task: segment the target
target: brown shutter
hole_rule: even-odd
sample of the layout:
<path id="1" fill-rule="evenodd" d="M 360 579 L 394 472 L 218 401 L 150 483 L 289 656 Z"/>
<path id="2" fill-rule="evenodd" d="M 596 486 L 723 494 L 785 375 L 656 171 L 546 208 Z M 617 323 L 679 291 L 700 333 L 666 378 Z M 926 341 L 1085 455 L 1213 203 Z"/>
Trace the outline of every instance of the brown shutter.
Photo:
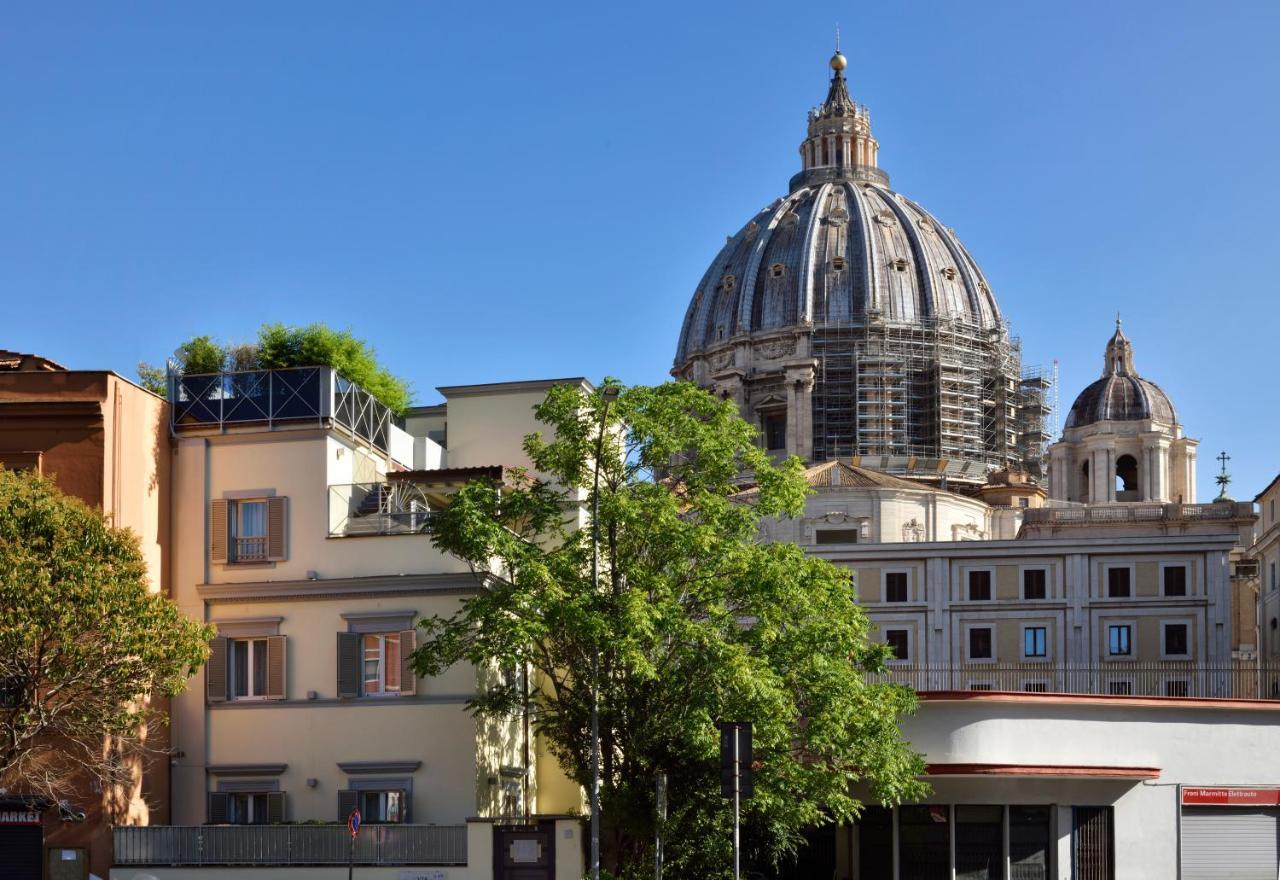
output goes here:
<path id="1" fill-rule="evenodd" d="M 400 694 L 405 695 L 416 695 L 416 677 L 412 665 L 412 655 L 416 647 L 416 630 L 405 630 L 400 632 L 401 672 Z"/>
<path id="2" fill-rule="evenodd" d="M 358 792 L 351 790 L 340 790 L 338 793 L 338 819 L 342 822 L 346 822 L 351 813 L 358 808 Z"/>
<path id="3" fill-rule="evenodd" d="M 228 563 L 228 505 L 226 500 L 219 499 L 211 502 L 210 509 L 210 558 L 212 563 Z"/>
<path id="4" fill-rule="evenodd" d="M 227 661 L 228 642 L 227 638 L 217 637 L 210 641 L 211 652 L 205 668 L 207 701 L 211 703 L 227 701 L 228 694 Z"/>
<path id="5" fill-rule="evenodd" d="M 266 820 L 268 824 L 280 824 L 285 821 L 284 814 L 284 802 L 285 796 L 283 792 L 269 792 L 267 795 L 267 818 Z"/>
<path id="6" fill-rule="evenodd" d="M 267 557 L 269 561 L 284 561 L 287 557 L 287 497 L 271 497 L 267 499 L 268 511 L 268 548 Z"/>
<path id="7" fill-rule="evenodd" d="M 359 634 L 339 632 L 337 636 L 337 693 L 339 698 L 356 698 L 360 696 L 361 671 L 361 646 Z"/>
<path id="8" fill-rule="evenodd" d="M 229 820 L 229 794 L 220 792 L 209 792 L 208 797 L 208 824 L 227 824 Z"/>
<path id="9" fill-rule="evenodd" d="M 268 636 L 267 641 L 267 690 L 265 696 L 270 699 L 286 699 L 286 636 Z"/>

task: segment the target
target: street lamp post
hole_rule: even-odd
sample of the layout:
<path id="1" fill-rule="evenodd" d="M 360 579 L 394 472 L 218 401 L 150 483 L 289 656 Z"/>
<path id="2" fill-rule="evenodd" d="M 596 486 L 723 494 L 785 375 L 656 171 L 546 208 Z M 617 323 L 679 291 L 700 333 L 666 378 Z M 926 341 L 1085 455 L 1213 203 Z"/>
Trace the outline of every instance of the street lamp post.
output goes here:
<path id="1" fill-rule="evenodd" d="M 600 656 L 599 645 L 594 645 L 592 655 L 592 679 L 590 724 L 591 728 L 590 851 L 590 880 L 600 880 L 600 820 L 601 750 L 599 728 L 599 690 Z M 600 467 L 609 404 L 618 397 L 619 390 L 616 385 L 605 385 L 600 392 L 602 403 L 600 421 L 595 450 L 592 503 L 592 582 L 593 592 L 599 595 L 599 528 L 598 524 Z"/>

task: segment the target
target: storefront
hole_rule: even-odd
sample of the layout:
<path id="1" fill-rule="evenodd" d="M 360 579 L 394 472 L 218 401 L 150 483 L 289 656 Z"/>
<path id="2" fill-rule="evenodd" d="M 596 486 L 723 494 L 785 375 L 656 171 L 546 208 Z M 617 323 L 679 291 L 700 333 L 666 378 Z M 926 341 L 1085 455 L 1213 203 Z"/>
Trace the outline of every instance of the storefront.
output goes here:
<path id="1" fill-rule="evenodd" d="M 1182 880 L 1275 880 L 1280 874 L 1280 788 L 1216 787 L 1186 787 L 1181 788 L 1181 850 Z"/>
<path id="2" fill-rule="evenodd" d="M 40 811 L 24 800 L 0 801 L 0 864 L 4 869 L 3 877 L 7 880 L 42 880 L 43 836 Z"/>

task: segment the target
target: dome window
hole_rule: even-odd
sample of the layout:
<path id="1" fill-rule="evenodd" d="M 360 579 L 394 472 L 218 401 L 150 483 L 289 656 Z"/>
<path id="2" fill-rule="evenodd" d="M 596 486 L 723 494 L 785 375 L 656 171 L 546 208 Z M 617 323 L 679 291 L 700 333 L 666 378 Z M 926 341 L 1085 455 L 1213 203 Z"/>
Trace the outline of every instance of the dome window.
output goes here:
<path id="1" fill-rule="evenodd" d="M 877 214 L 875 218 L 878 223 L 886 227 L 890 227 L 894 225 L 896 221 L 894 214 L 890 211 L 886 210 Z"/>
<path id="2" fill-rule="evenodd" d="M 722 280 L 722 288 L 727 292 L 732 292 L 736 286 L 736 278 L 731 274 L 724 276 Z"/>
<path id="3" fill-rule="evenodd" d="M 781 278 L 785 275 L 786 269 L 782 263 L 775 263 L 770 266 L 770 276 L 776 279 Z"/>
<path id="4" fill-rule="evenodd" d="M 846 263 L 844 257 L 839 256 L 832 258 L 831 265 L 832 271 L 840 272 L 844 271 L 846 267 Z"/>
<path id="5" fill-rule="evenodd" d="M 899 257 L 891 262 L 891 266 L 895 271 L 904 272 L 907 270 L 907 262 L 905 258 Z"/>
<path id="6" fill-rule="evenodd" d="M 941 274 L 948 280 L 955 280 L 957 273 L 955 267 L 946 267 L 941 270 Z"/>

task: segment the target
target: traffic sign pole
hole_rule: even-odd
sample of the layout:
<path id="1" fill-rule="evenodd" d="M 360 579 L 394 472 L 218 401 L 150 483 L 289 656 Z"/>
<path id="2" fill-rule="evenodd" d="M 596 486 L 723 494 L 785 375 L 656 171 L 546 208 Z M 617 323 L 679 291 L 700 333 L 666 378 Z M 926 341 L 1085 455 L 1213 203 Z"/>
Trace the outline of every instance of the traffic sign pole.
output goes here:
<path id="1" fill-rule="evenodd" d="M 734 880 L 740 880 L 740 803 L 741 785 L 740 748 L 740 735 L 741 727 L 736 724 L 732 727 L 733 743 L 733 872 Z"/>
<path id="2" fill-rule="evenodd" d="M 349 815 L 347 824 L 350 832 L 348 874 L 348 880 L 353 880 L 354 849 L 356 840 L 361 824 L 361 816 L 360 812 L 357 808 Z"/>

